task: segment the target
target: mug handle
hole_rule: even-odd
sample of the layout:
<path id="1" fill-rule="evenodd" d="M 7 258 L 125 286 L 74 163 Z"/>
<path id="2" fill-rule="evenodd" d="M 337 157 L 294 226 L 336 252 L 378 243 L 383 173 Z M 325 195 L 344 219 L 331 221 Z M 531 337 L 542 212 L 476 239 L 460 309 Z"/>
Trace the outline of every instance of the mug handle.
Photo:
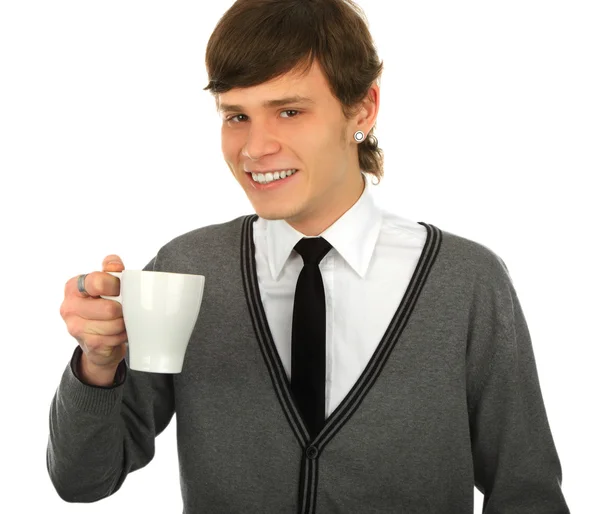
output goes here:
<path id="1" fill-rule="evenodd" d="M 120 290 L 120 294 L 117 296 L 108 296 L 100 295 L 101 298 L 112 300 L 116 301 L 122 304 L 122 290 Z M 121 280 L 122 276 L 122 272 L 105 272 L 117 277 L 121 281 L 121 285 L 122 285 L 122 281 Z"/>

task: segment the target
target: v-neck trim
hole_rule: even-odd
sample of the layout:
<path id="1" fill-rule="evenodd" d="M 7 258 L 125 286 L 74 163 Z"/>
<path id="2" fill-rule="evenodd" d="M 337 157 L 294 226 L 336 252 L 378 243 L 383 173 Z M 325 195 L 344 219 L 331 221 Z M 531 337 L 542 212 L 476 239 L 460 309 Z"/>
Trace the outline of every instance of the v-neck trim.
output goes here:
<path id="1" fill-rule="evenodd" d="M 256 336 L 277 397 L 290 426 L 303 452 L 299 490 L 299 513 L 310 513 L 314 511 L 318 473 L 318 457 L 322 450 L 358 408 L 382 371 L 396 343 L 400 338 L 419 297 L 440 249 L 442 238 L 442 231 L 433 225 L 422 222 L 417 222 L 427 229 L 427 237 L 415 270 L 399 305 L 374 353 L 358 379 L 336 409 L 326 418 L 322 430 L 312 440 L 293 397 L 290 384 L 274 341 L 266 316 L 259 289 L 256 267 L 253 227 L 259 215 L 253 214 L 245 217 L 242 222 L 241 245 L 241 269 L 245 295 Z"/>

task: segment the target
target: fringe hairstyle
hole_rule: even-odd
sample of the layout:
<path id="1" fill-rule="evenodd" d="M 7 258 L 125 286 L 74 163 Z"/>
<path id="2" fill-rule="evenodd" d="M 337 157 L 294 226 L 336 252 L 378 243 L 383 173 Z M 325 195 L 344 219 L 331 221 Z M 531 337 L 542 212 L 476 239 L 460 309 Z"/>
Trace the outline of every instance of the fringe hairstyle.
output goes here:
<path id="1" fill-rule="evenodd" d="M 357 113 L 372 84 L 379 83 L 384 63 L 379 59 L 364 12 L 353 0 L 237 0 L 219 20 L 207 44 L 205 60 L 209 83 L 204 89 L 210 91 L 213 96 L 237 88 L 251 87 L 276 78 L 293 70 L 303 73 L 308 72 L 316 58 L 322 68 L 332 93 L 340 101 L 344 117 L 348 120 Z M 379 182 L 383 175 L 383 153 L 373 132 L 375 126 L 358 146 L 359 167 L 362 171 L 374 175 Z"/>

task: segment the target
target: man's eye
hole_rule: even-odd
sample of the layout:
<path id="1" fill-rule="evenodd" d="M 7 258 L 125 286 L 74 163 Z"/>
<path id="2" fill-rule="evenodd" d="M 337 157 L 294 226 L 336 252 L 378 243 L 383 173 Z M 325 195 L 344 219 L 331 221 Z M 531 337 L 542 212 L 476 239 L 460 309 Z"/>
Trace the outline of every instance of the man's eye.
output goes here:
<path id="1" fill-rule="evenodd" d="M 226 119 L 227 122 L 237 120 L 234 122 L 240 121 L 235 119 L 238 118 L 241 116 L 246 116 L 242 114 L 238 114 L 240 115 L 234 115 L 227 118 Z"/>
<path id="2" fill-rule="evenodd" d="M 229 117 L 227 117 L 225 121 L 230 122 L 237 123 L 245 120 L 241 120 L 240 117 L 246 117 L 246 115 L 240 114 L 236 114 L 238 115 L 233 115 Z M 285 110 L 280 112 L 288 114 L 293 112 L 293 116 L 285 116 L 288 117 L 296 117 L 299 113 L 299 111 L 295 110 Z"/>

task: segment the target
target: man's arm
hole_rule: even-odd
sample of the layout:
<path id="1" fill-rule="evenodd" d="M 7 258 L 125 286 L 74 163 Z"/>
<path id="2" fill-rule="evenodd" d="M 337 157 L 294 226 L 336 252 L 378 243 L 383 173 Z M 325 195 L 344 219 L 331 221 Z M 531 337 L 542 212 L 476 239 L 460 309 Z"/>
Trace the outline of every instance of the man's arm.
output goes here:
<path id="1" fill-rule="evenodd" d="M 171 374 L 146 373 L 128 369 L 125 358 L 118 366 L 114 384 L 106 387 L 87 384 L 81 377 L 79 366 L 83 350 L 78 346 L 65 370 L 50 407 L 49 437 L 47 449 L 47 467 L 52 482 L 61 499 L 70 502 L 92 502 L 111 495 L 120 488 L 129 472 L 142 468 L 154 457 L 155 437 L 165 429 L 174 414 L 173 380 Z M 143 269 L 153 270 L 154 259 Z"/>
<path id="2" fill-rule="evenodd" d="M 470 318 L 470 327 L 467 354 L 467 392 L 473 461 L 476 487 L 484 494 L 483 514 L 568 514 L 569 510 L 561 489 L 562 473 L 543 402 L 529 331 L 517 296 L 504 262 L 497 255 L 488 278 L 480 278 L 477 283 Z"/>
<path id="3" fill-rule="evenodd" d="M 121 385 L 102 387 L 85 384 L 78 379 L 74 371 L 81 356 L 81 348 L 77 347 L 53 398 L 50 409 L 50 430 L 47 451 L 47 467 L 52 482 L 61 499 L 70 502 L 93 502 L 113 494 L 120 488 L 129 472 L 142 468 L 153 459 L 155 448 L 155 437 L 165 429 L 174 414 L 172 375 L 138 372 L 127 369 L 122 361 L 124 377 Z"/>

